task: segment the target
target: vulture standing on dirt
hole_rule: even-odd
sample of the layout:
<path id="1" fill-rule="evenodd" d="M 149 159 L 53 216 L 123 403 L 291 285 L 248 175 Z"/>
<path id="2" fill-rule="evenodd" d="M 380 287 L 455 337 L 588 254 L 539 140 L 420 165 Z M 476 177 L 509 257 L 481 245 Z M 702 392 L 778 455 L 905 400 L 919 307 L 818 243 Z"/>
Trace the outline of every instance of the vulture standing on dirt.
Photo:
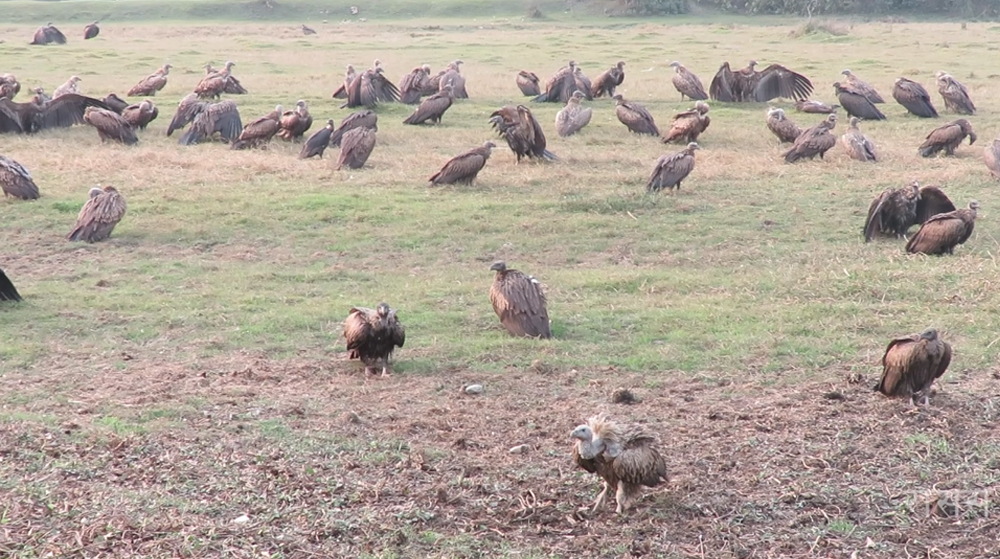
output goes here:
<path id="1" fill-rule="evenodd" d="M 894 84 L 892 94 L 895 100 L 912 114 L 924 118 L 935 118 L 939 116 L 936 110 L 931 103 L 930 95 L 922 85 L 907 78 L 897 78 Z"/>
<path id="2" fill-rule="evenodd" d="M 405 340 L 405 329 L 398 319 L 396 311 L 383 302 L 375 310 L 362 307 L 353 307 L 344 323 L 344 335 L 349 353 L 348 359 L 359 359 L 365 364 L 365 374 L 373 374 L 378 364 L 382 362 L 382 376 L 388 376 L 389 361 L 395 347 L 403 347 Z"/>
<path id="3" fill-rule="evenodd" d="M 432 185 L 463 183 L 471 185 L 491 155 L 491 150 L 497 146 L 492 141 L 487 141 L 481 146 L 454 157 L 445 164 L 442 169 L 428 179 Z"/>
<path id="4" fill-rule="evenodd" d="M 851 117 L 849 121 L 849 126 L 847 131 L 841 137 L 841 142 L 850 157 L 855 160 L 867 162 L 873 162 L 877 161 L 877 157 L 874 145 L 858 128 L 859 119 L 856 117 Z"/>
<path id="5" fill-rule="evenodd" d="M 24 200 L 31 200 L 39 198 L 39 190 L 28 171 L 22 165 L 15 161 L 0 154 L 0 189 L 2 189 L 5 197 L 10 196 Z"/>
<path id="6" fill-rule="evenodd" d="M 326 125 L 308 138 L 300 151 L 298 159 L 306 159 L 318 155 L 322 160 L 324 151 L 330 144 L 330 139 L 335 129 L 334 121 L 329 119 Z"/>
<path id="7" fill-rule="evenodd" d="M 273 137 L 279 130 L 280 125 L 279 121 L 282 114 L 282 109 L 281 105 L 277 105 L 274 110 L 267 114 L 252 121 L 243 127 L 243 129 L 236 141 L 231 144 L 231 149 L 236 150 L 240 150 L 254 148 L 261 148 L 268 144 Z"/>
<path id="8" fill-rule="evenodd" d="M 399 91 L 389 80 L 384 77 L 384 70 L 379 66 L 374 69 L 370 69 L 358 75 L 347 89 L 347 101 L 341 108 L 365 107 L 372 110 L 381 102 L 395 102 L 399 100 Z"/>
<path id="9" fill-rule="evenodd" d="M 226 77 L 224 87 L 222 91 L 223 93 L 239 95 L 248 93 L 241 83 L 230 71 Z M 213 75 L 221 73 L 209 64 L 205 65 L 206 75 Z M 226 67 L 231 70 L 231 66 L 235 66 L 235 63 L 231 62 L 227 62 Z"/>
<path id="10" fill-rule="evenodd" d="M 102 143 L 112 140 L 127 145 L 135 145 L 139 141 L 131 124 L 120 115 L 111 110 L 88 107 L 84 114 L 84 121 L 94 127 L 99 133 Z"/>
<path id="11" fill-rule="evenodd" d="M 984 148 L 984 161 L 991 174 L 995 178 L 1000 178 L 1000 138 L 997 138 Z"/>
<path id="12" fill-rule="evenodd" d="M 835 114 L 830 114 L 824 121 L 804 131 L 794 142 L 792 148 L 783 154 L 786 163 L 793 163 L 805 158 L 812 159 L 818 154 L 822 160 L 827 151 L 836 145 L 837 139 L 831 132 L 836 127 L 837 118 Z"/>
<path id="13" fill-rule="evenodd" d="M 570 436 L 576 440 L 572 455 L 577 466 L 588 472 L 596 474 L 603 479 L 603 488 L 595 500 L 592 511 L 596 512 L 603 505 L 608 490 L 615 490 L 616 514 L 622 514 L 639 497 L 643 486 L 654 487 L 667 480 L 666 464 L 658 449 L 658 441 L 651 435 L 638 430 L 623 430 L 603 415 L 597 415 L 573 430 Z"/>
<path id="14" fill-rule="evenodd" d="M 675 88 L 681 94 L 682 102 L 686 97 L 696 101 L 703 100 L 707 100 L 709 97 L 705 91 L 701 80 L 678 61 L 674 61 L 669 64 L 676 71 L 672 77 L 672 83 Z"/>
<path id="15" fill-rule="evenodd" d="M 952 254 L 954 249 L 957 245 L 962 244 L 970 237 L 973 231 L 979 203 L 973 200 L 969 204 L 968 209 L 962 209 L 933 216 L 921 224 L 920 228 L 909 241 L 906 247 L 906 252 L 934 255 Z"/>
<path id="16" fill-rule="evenodd" d="M 445 85 L 441 91 L 429 97 L 422 101 L 417 109 L 407 118 L 403 122 L 404 124 L 417 125 L 430 121 L 431 123 L 440 124 L 444 113 L 452 106 L 454 99 L 453 87 L 450 83 Z"/>
<path id="17" fill-rule="evenodd" d="M 0 98 L 4 98 L 12 100 L 19 92 L 21 88 L 20 84 L 17 79 L 13 74 L 3 74 L 0 78 Z"/>
<path id="18" fill-rule="evenodd" d="M 656 192 L 665 188 L 669 190 L 675 187 L 679 190 L 682 182 L 691 172 L 695 165 L 694 151 L 701 149 L 697 143 L 691 142 L 685 149 L 676 153 L 663 155 L 659 158 L 647 183 L 647 191 Z"/>
<path id="19" fill-rule="evenodd" d="M 22 300 L 12 281 L 8 278 L 2 269 L 0 269 L 0 301 L 18 301 Z"/>
<path id="20" fill-rule="evenodd" d="M 571 60 L 568 65 L 560 69 L 550 77 L 546 84 L 544 93 L 541 94 L 532 99 L 533 102 L 541 102 L 566 103 L 568 100 L 577 89 L 575 71 L 576 63 Z"/>
<path id="21" fill-rule="evenodd" d="M 346 117 L 341 121 L 340 126 L 331 136 L 330 141 L 330 145 L 336 147 L 341 145 L 341 139 L 344 134 L 352 129 L 361 127 L 368 128 L 378 131 L 377 122 L 377 116 L 372 110 L 364 109 L 366 110 L 357 111 Z"/>
<path id="22" fill-rule="evenodd" d="M 299 140 L 311 127 L 313 123 L 313 119 L 304 100 L 298 100 L 295 109 L 291 111 L 287 111 L 282 114 L 279 123 L 279 131 L 278 136 L 284 140 L 289 141 Z"/>
<path id="23" fill-rule="evenodd" d="M 347 92 L 357 75 L 355 68 L 350 64 L 346 65 L 345 77 L 341 86 L 332 94 L 332 98 L 343 99 L 347 99 L 348 95 Z"/>
<path id="24" fill-rule="evenodd" d="M 518 163 L 523 157 L 536 158 L 552 161 L 559 159 L 546 149 L 546 139 L 540 125 L 530 110 L 525 105 L 512 106 L 508 105 L 491 114 L 490 122 L 500 137 L 504 138 L 510 148 L 515 154 Z"/>
<path id="25" fill-rule="evenodd" d="M 0 99 L 0 132 L 33 133 L 46 128 L 67 127 L 84 123 L 84 115 L 85 109 L 92 107 L 111 110 L 109 106 L 100 100 L 75 94 L 68 94 L 50 101 L 44 101 L 37 95 L 29 103 L 19 103 L 4 99 Z"/>
<path id="26" fill-rule="evenodd" d="M 593 98 L 601 97 L 605 95 L 613 96 L 615 88 L 623 83 L 625 77 L 624 66 L 627 64 L 623 61 L 619 61 L 608 70 L 599 75 L 593 82 L 591 90 L 591 94 Z"/>
<path id="27" fill-rule="evenodd" d="M 924 222 L 935 215 L 955 211 L 955 206 L 943 191 L 935 186 L 920 187 L 915 181 L 909 185 L 901 188 L 891 188 L 885 190 L 871 202 L 863 230 L 865 242 L 869 242 L 878 234 L 892 235 L 903 239 L 910 227 Z"/>
<path id="28" fill-rule="evenodd" d="M 807 99 L 814 89 L 809 79 L 778 64 L 773 64 L 761 71 L 756 71 L 757 62 L 751 60 L 746 68 L 733 72 L 728 62 L 724 62 L 710 84 L 711 99 L 726 102 L 767 102 L 774 98 Z"/>
<path id="29" fill-rule="evenodd" d="M 519 89 L 524 96 L 537 96 L 541 94 L 541 91 L 539 87 L 539 79 L 537 75 L 531 72 L 521 70 L 516 77 L 516 83 Z"/>
<path id="30" fill-rule="evenodd" d="M 885 120 L 886 116 L 876 107 L 874 103 L 859 90 L 849 84 L 843 85 L 839 82 L 835 82 L 833 86 L 838 98 L 840 105 L 847 112 L 848 116 L 856 117 L 867 120 Z"/>
<path id="31" fill-rule="evenodd" d="M 102 188 L 91 188 L 89 198 L 81 210 L 74 228 L 67 237 L 69 241 L 84 241 L 91 243 L 102 241 L 108 238 L 126 213 L 127 206 L 125 200 L 113 186 L 108 185 Z"/>
<path id="32" fill-rule="evenodd" d="M 158 117 L 158 110 L 151 100 L 147 99 L 138 104 L 134 104 L 127 107 L 122 111 L 121 115 L 126 122 L 134 129 L 145 129 L 150 122 Z"/>
<path id="33" fill-rule="evenodd" d="M 961 83 L 956 80 L 949 74 L 939 70 L 936 75 L 938 90 L 944 101 L 946 109 L 958 114 L 974 115 L 976 111 L 975 106 L 970 97 L 967 88 Z"/>
<path id="34" fill-rule="evenodd" d="M 195 87 L 194 92 L 201 98 L 218 98 L 226 91 L 232 68 L 236 64 L 231 61 L 227 61 L 225 67 L 222 71 L 209 73 Z M 206 65 L 206 71 L 212 68 L 210 65 Z"/>
<path id="35" fill-rule="evenodd" d="M 98 25 L 99 21 L 94 21 L 94 22 L 86 26 L 84 32 L 84 40 L 92 39 L 98 36 L 100 32 L 100 29 Z"/>
<path id="36" fill-rule="evenodd" d="M 626 101 L 621 94 L 616 94 L 612 97 L 616 102 L 616 115 L 619 121 L 627 127 L 631 132 L 656 136 L 661 135 L 652 116 L 646 108 L 642 104 Z"/>
<path id="37" fill-rule="evenodd" d="M 65 95 L 72 94 L 78 94 L 80 93 L 78 85 L 82 78 L 74 75 L 69 78 L 65 83 L 56 88 L 52 96 L 52 99 L 56 99 Z"/>
<path id="38" fill-rule="evenodd" d="M 373 150 L 376 144 L 376 132 L 369 128 L 360 127 L 351 130 L 344 134 L 341 140 L 340 154 L 339 156 L 337 170 L 341 170 L 345 166 L 351 169 L 359 169 L 363 167 Z"/>
<path id="39" fill-rule="evenodd" d="M 128 91 L 127 96 L 155 96 L 157 92 L 163 89 L 167 82 L 167 77 L 172 66 L 170 64 L 166 64 L 140 81 Z"/>
<path id="40" fill-rule="evenodd" d="M 226 142 L 234 143 L 241 134 L 243 126 L 236 104 L 231 99 L 215 103 L 200 103 L 195 114 L 190 128 L 179 139 L 180 145 L 193 145 L 211 138 L 217 132 Z M 171 127 L 175 126 L 172 121 Z"/>
<path id="41" fill-rule="evenodd" d="M 102 102 L 107 105 L 110 109 L 121 115 L 123 111 L 130 106 L 130 103 L 120 98 L 114 93 L 110 93 L 109 95 L 102 99 Z"/>
<path id="42" fill-rule="evenodd" d="M 710 118 L 707 114 L 709 111 L 709 105 L 703 101 L 697 101 L 694 108 L 677 114 L 674 117 L 670 128 L 662 138 L 663 143 L 669 143 L 673 142 L 678 143 L 689 143 L 697 141 L 698 137 L 706 130 L 710 123 Z"/>
<path id="43" fill-rule="evenodd" d="M 33 41 L 29 44 L 36 45 L 45 45 L 53 43 L 60 44 L 66 44 L 67 41 L 65 35 L 49 22 L 44 26 L 39 28 L 34 34 Z"/>
<path id="44" fill-rule="evenodd" d="M 934 381 L 942 376 L 950 364 L 952 353 L 952 347 L 940 338 L 936 330 L 930 329 L 920 334 L 913 334 L 892 340 L 887 347 L 882 359 L 883 371 L 880 381 L 873 389 L 889 397 L 909 397 L 911 405 L 916 405 L 915 398 L 922 398 L 924 406 L 929 405 L 930 388 Z"/>
<path id="45" fill-rule="evenodd" d="M 768 129 L 779 139 L 781 143 L 794 143 L 797 138 L 801 135 L 802 131 L 800 127 L 786 117 L 783 109 L 771 107 L 767 112 L 767 119 L 766 121 Z"/>
<path id="46" fill-rule="evenodd" d="M 305 35 L 315 35 L 316 31 L 310 27 L 304 24 L 301 24 L 301 30 L 304 36 Z"/>
<path id="47" fill-rule="evenodd" d="M 835 112 L 841 106 L 837 105 L 830 105 L 820 101 L 814 100 L 799 100 L 795 102 L 796 111 L 812 114 L 830 114 Z"/>
<path id="48" fill-rule="evenodd" d="M 933 130 L 919 148 L 920 155 L 924 157 L 930 157 L 943 150 L 946 156 L 953 156 L 956 149 L 967 136 L 969 140 L 969 145 L 974 144 L 977 138 L 970 122 L 965 119 L 959 119 Z"/>
<path id="49" fill-rule="evenodd" d="M 848 88 L 863 96 L 873 104 L 881 104 L 885 102 L 883 97 L 877 91 L 873 86 L 857 77 L 851 70 L 845 69 L 840 73 L 845 76 L 845 81 Z"/>
<path id="50" fill-rule="evenodd" d="M 506 330 L 513 336 L 548 339 L 552 337 L 546 306 L 546 299 L 539 282 L 532 276 L 526 275 L 515 269 L 508 269 L 505 262 L 497 261 L 489 269 L 496 272 L 489 294 L 493 308 Z"/>
<path id="51" fill-rule="evenodd" d="M 581 106 L 581 100 L 585 97 L 581 91 L 576 91 L 570 99 L 566 106 L 558 112 L 555 119 L 555 123 L 557 132 L 560 137 L 567 137 L 574 134 L 579 131 L 590 122 L 592 115 L 592 108 Z"/>
<path id="52" fill-rule="evenodd" d="M 422 66 L 417 66 L 409 73 L 402 78 L 399 85 L 400 97 L 400 102 L 406 104 L 416 104 L 420 102 L 421 97 L 428 88 L 430 80 L 428 71 Z"/>

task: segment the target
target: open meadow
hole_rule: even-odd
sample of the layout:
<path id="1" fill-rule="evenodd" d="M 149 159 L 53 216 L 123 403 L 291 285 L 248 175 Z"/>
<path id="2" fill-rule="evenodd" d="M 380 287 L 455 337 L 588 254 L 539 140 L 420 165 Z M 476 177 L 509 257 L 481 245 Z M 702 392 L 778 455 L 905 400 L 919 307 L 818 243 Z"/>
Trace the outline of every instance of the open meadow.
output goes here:
<path id="1" fill-rule="evenodd" d="M 328 23 L 303 19 L 319 33 L 303 37 L 298 23 L 103 21 L 100 37 L 84 43 L 81 23 L 53 22 L 70 37 L 66 46 L 28 46 L 37 24 L 0 24 L 0 71 L 17 75 L 25 102 L 36 85 L 50 92 L 75 73 L 86 95 L 121 94 L 165 62 L 174 67 L 156 101 L 160 114 L 134 147 L 106 144 L 86 125 L 28 135 L 0 135 L 0 152 L 29 168 L 43 195 L 37 202 L 0 198 L 0 266 L 18 287 L 24 302 L 0 304 L 0 557 L 240 557 L 805 558 L 996 557 L 1000 552 L 1000 364 L 999 196 L 981 155 L 1000 130 L 1000 24 L 845 22 L 805 34 L 800 22 L 507 18 L 343 21 L 331 14 Z M 681 148 L 627 132 L 607 97 L 583 102 L 595 110 L 591 124 L 575 137 L 559 138 L 552 127 L 559 104 L 530 104 L 560 161 L 520 163 L 489 127 L 489 114 L 506 104 L 526 103 L 513 79 L 522 68 L 545 78 L 573 58 L 592 79 L 619 59 L 627 62 L 621 94 L 647 106 L 665 131 L 673 114 L 690 106 L 670 85 L 672 59 L 681 61 L 707 85 L 723 60 L 740 69 L 749 59 L 782 64 L 811 78 L 817 99 L 836 103 L 831 85 L 847 67 L 882 91 L 888 121 L 861 123 L 884 159 L 873 165 L 851 161 L 838 144 L 825 159 L 785 165 L 781 147 L 765 126 L 766 104 L 712 104 L 695 169 L 679 192 L 649 195 L 644 188 L 657 157 Z M 204 64 L 230 61 L 249 95 L 234 96 L 244 122 L 304 98 L 316 120 L 311 132 L 352 112 L 330 97 L 349 62 L 362 71 L 378 57 L 393 82 L 422 62 L 437 70 L 460 57 L 470 99 L 457 101 L 438 126 L 404 126 L 412 106 L 380 105 L 376 148 L 364 169 L 335 171 L 336 147 L 323 159 L 297 160 L 298 147 L 275 139 L 266 150 L 234 151 L 218 142 L 186 147 L 164 134 L 177 103 L 202 78 Z M 611 508 L 588 514 L 601 481 L 573 466 L 569 431 L 599 410 L 660 436 L 671 479 L 619 518 Z M 902 241 L 884 238 L 865 244 L 861 233 L 869 203 L 880 191 L 912 182 L 941 185 L 958 207 L 975 198 L 982 206 L 973 236 L 949 257 L 907 255 Z M 889 339 L 935 326 L 956 352 L 927 408 L 872 393 Z M 490 265 L 499 259 L 540 279 L 546 290 L 554 340 L 513 339 L 503 331 L 489 303 Z M 347 360 L 339 329 L 351 306 L 396 307 L 408 334 L 389 378 L 365 377 L 360 364 Z M 980 111 L 970 119 L 980 139 L 948 158 L 921 159 L 916 148 L 930 130 L 950 120 L 933 83 L 939 69 L 966 83 Z M 114 184 L 128 201 L 128 213 L 108 241 L 91 245 L 65 241 L 91 186 Z M 474 186 L 429 187 L 427 181 L 449 158 L 491 139 L 498 144 Z M 932 120 L 911 117 L 889 95 L 899 75 L 924 83 L 943 116 Z M 615 388 L 629 388 L 641 401 L 630 406 L 610 403 Z M 822 120 L 775 100 L 802 127 Z M 473 382 L 486 387 L 478 396 L 462 391 Z"/>

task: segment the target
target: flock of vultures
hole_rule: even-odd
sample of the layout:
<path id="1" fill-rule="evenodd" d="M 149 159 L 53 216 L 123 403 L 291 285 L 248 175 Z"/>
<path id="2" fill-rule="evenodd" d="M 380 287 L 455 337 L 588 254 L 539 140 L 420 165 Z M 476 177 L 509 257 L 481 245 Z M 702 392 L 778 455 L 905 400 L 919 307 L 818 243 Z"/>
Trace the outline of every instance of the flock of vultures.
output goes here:
<path id="1" fill-rule="evenodd" d="M 673 87 L 694 106 L 675 115 L 663 133 L 646 107 L 615 92 L 625 79 L 625 62 L 617 62 L 592 81 L 572 60 L 543 83 L 533 72 L 522 71 L 513 76 L 514 85 L 533 103 L 562 103 L 554 124 L 561 138 L 582 132 L 591 120 L 592 109 L 583 103 L 602 97 L 613 98 L 617 118 L 629 131 L 685 146 L 656 160 L 646 187 L 651 191 L 677 188 L 694 171 L 698 137 L 710 127 L 709 101 L 722 103 L 767 102 L 779 98 L 791 99 L 800 113 L 826 115 L 810 128 L 800 128 L 781 109 L 769 108 L 761 125 L 789 146 L 783 155 L 788 164 L 820 157 L 837 145 L 838 114 L 845 113 L 848 123 L 838 142 L 851 158 L 870 163 L 880 159 L 874 144 L 859 127 L 860 123 L 887 119 L 879 107 L 886 99 L 872 86 L 847 69 L 834 87 L 837 106 L 810 99 L 814 87 L 808 78 L 776 63 L 759 70 L 755 61 L 738 71 L 723 63 L 706 90 L 700 78 L 678 62 L 671 62 Z M 304 100 L 285 112 L 280 106 L 244 125 L 236 101 L 222 96 L 247 94 L 247 90 L 233 74 L 233 61 L 218 70 L 209 66 L 195 88 L 179 102 L 165 134 L 181 131 L 179 142 L 185 146 L 220 140 L 234 149 L 264 148 L 275 138 L 302 143 L 299 158 L 322 157 L 327 147 L 340 147 L 338 167 L 362 168 L 375 147 L 379 104 L 400 103 L 416 105 L 405 125 L 439 124 L 450 107 L 469 95 L 459 59 L 435 74 L 427 64 L 415 68 L 394 85 L 377 59 L 371 67 L 359 72 L 351 65 L 332 97 L 344 100 L 342 107 L 357 109 L 337 125 L 332 118 L 309 136 L 314 121 Z M 103 141 L 137 144 L 141 133 L 159 114 L 152 98 L 168 83 L 170 64 L 139 80 L 126 96 L 142 99 L 132 104 L 112 94 L 100 99 L 81 94 L 76 75 L 48 95 L 38 86 L 26 102 L 16 101 L 22 86 L 11 73 L 0 76 L 0 133 L 31 133 L 82 124 L 91 125 Z M 950 254 L 973 232 L 978 202 L 959 210 L 940 188 L 915 184 L 885 190 L 872 201 L 862 230 L 866 242 L 878 236 L 905 238 L 912 226 L 920 227 L 906 242 L 907 253 Z M 573 431 L 576 464 L 605 480 L 594 510 L 602 504 L 609 488 L 615 492 L 618 513 L 629 507 L 642 486 L 655 486 L 666 478 L 665 466 L 653 436 L 621 427 L 599 415 Z M 875 389 L 889 396 L 902 396 L 928 404 L 931 385 L 949 366 L 952 348 L 933 330 L 893 339 L 883 353 L 883 375 Z M 536 279 L 497 261 L 489 298 L 502 326 L 513 336 L 543 339 L 552 337 L 544 292 Z M 382 302 L 376 308 L 352 307 L 343 327 L 350 357 L 362 360 L 367 374 L 381 367 L 385 376 L 393 350 L 404 345 L 405 331 L 394 309 Z M 492 113 L 488 123 L 520 160 L 558 161 L 528 103 L 505 106 Z M 92 189 L 67 239 L 90 242 L 107 239 L 126 212 L 126 200 L 114 186 Z M 497 145 L 488 141 L 452 158 L 428 179 L 433 185 L 473 182 Z M 977 141 L 970 121 L 960 118 L 931 130 L 917 150 L 923 156 L 952 155 L 963 140 Z M 929 92 L 918 82 L 899 77 L 891 92 L 893 99 L 917 117 L 934 119 L 939 115 Z M 0 185 L 5 195 L 26 200 L 39 198 L 39 191 L 27 168 L 0 154 Z M 961 115 L 975 115 L 975 107 L 965 86 L 946 73 L 938 72 L 936 84 L 947 111 Z M 32 44 L 63 44 L 66 36 L 50 24 L 37 30 Z M 993 175 L 1000 176 L 1000 140 L 994 140 L 984 151 L 985 164 Z M 11 280 L 0 270 L 0 301 L 21 299 Z M 85 39 L 99 34 L 97 22 L 86 27 Z"/>

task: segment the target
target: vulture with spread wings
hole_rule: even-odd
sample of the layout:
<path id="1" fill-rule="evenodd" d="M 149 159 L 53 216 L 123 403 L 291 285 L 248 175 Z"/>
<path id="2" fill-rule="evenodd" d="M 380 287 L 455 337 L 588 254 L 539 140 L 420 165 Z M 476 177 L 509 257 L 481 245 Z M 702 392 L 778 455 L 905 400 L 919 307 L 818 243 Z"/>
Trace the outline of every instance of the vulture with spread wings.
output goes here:
<path id="1" fill-rule="evenodd" d="M 67 127 L 85 123 L 84 114 L 86 109 L 91 107 L 110 110 L 109 106 L 100 100 L 76 94 L 66 94 L 57 99 L 45 100 L 39 95 L 34 96 L 31 102 L 23 103 L 14 102 L 8 99 L 0 99 L 0 133 L 6 132 L 21 133 L 34 133 L 47 128 Z"/>
<path id="2" fill-rule="evenodd" d="M 898 238 L 904 238 L 908 230 L 914 225 L 921 224 L 935 215 L 955 211 L 955 206 L 943 191 L 937 186 L 921 186 L 915 181 L 906 187 L 886 189 L 871 202 L 863 230 L 865 242 L 870 242 L 877 234 L 892 235 Z"/>
<path id="3" fill-rule="evenodd" d="M 223 140 L 234 144 L 241 134 L 243 128 L 241 118 L 235 102 L 228 100 L 215 103 L 200 103 L 197 109 L 190 109 L 196 112 L 189 129 L 179 139 L 180 145 L 193 145 L 212 138 L 214 134 L 219 133 Z M 172 121 L 171 127 L 175 126 Z"/>
<path id="4" fill-rule="evenodd" d="M 108 185 L 102 188 L 91 188 L 89 198 L 81 210 L 74 228 L 67 237 L 69 241 L 84 241 L 90 243 L 98 242 L 107 239 L 126 213 L 127 206 L 125 200 L 113 186 Z"/>
<path id="5" fill-rule="evenodd" d="M 66 44 L 67 40 L 64 34 L 50 23 L 37 29 L 30 44 L 33 45 L 46 45 L 54 43 L 57 44 Z"/>
<path id="6" fill-rule="evenodd" d="M 712 99 L 725 102 L 766 102 L 776 98 L 786 98 L 795 100 L 808 98 L 814 88 L 809 79 L 781 65 L 773 64 L 760 71 L 755 70 L 758 62 L 751 60 L 746 68 L 736 71 L 732 71 L 728 62 L 724 62 L 710 84 L 710 92 Z"/>
<path id="7" fill-rule="evenodd" d="M 508 269 L 504 261 L 498 261 L 489 268 L 496 273 L 489 295 L 494 311 L 500 319 L 501 323 L 510 334 L 517 337 L 552 338 L 546 304 L 546 298 L 538 280 L 515 269 Z"/>

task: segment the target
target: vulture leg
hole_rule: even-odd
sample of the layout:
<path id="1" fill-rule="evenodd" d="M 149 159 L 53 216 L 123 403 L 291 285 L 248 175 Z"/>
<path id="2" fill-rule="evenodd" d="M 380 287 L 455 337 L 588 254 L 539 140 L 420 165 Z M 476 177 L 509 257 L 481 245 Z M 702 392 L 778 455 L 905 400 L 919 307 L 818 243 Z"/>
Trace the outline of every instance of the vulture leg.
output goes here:
<path id="1" fill-rule="evenodd" d="M 602 491 L 600 492 L 595 500 L 592 511 L 593 514 L 596 514 L 597 510 L 603 505 L 606 494 L 609 488 L 609 484 L 604 480 Z"/>
<path id="2" fill-rule="evenodd" d="M 616 514 L 620 515 L 629 507 L 629 496 L 626 490 L 624 481 L 619 480 L 616 495 L 616 499 L 617 505 L 616 510 Z"/>

